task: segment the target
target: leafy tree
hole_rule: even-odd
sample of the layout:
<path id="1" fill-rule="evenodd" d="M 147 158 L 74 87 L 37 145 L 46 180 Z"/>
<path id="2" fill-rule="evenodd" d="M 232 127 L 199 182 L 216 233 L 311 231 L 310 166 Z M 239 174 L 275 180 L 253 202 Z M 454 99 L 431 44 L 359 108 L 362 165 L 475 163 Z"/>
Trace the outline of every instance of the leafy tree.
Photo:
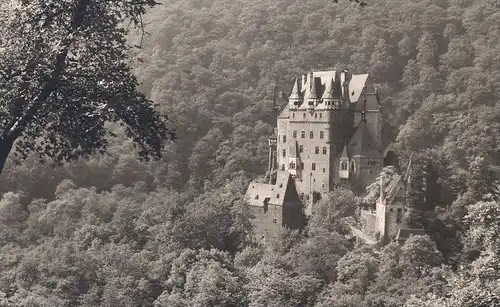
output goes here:
<path id="1" fill-rule="evenodd" d="M 151 102 L 145 95 L 137 91 L 137 81 L 127 61 L 130 49 L 126 41 L 126 32 L 122 25 L 128 20 L 137 26 L 142 28 L 142 16 L 147 8 L 157 4 L 151 0 L 130 2 L 77 0 L 71 1 L 40 1 L 30 2 L 14 0 L 1 3 L 1 26 L 3 30 L 0 42 L 0 106 L 0 172 L 4 167 L 12 147 L 20 158 L 26 158 L 29 152 L 35 151 L 40 158 L 48 157 L 58 162 L 67 161 L 96 152 L 104 153 L 109 145 L 108 137 L 115 134 L 106 128 L 107 122 L 118 122 L 125 127 L 125 132 L 139 148 L 139 155 L 144 158 L 160 155 L 166 139 L 173 136 L 165 117 L 155 111 Z"/>
<path id="2" fill-rule="evenodd" d="M 359 199 L 352 191 L 341 188 L 337 188 L 327 194 L 314 206 L 312 218 L 310 222 L 310 228 L 318 227 L 322 227 L 326 229 L 338 229 L 342 226 L 341 219 L 349 216 L 353 216 L 357 209 L 359 204 Z"/>

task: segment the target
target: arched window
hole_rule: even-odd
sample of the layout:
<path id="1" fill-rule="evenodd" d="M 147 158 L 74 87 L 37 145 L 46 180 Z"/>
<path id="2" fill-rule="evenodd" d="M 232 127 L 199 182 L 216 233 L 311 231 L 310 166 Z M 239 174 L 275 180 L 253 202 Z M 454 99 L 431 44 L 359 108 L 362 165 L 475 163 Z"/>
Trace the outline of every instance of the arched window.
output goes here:
<path id="1" fill-rule="evenodd" d="M 341 164 L 341 170 L 346 171 L 344 170 L 348 170 L 348 162 L 346 161 L 342 161 Z"/>
<path id="2" fill-rule="evenodd" d="M 353 161 L 351 161 L 351 172 L 355 172 L 355 162 Z"/>

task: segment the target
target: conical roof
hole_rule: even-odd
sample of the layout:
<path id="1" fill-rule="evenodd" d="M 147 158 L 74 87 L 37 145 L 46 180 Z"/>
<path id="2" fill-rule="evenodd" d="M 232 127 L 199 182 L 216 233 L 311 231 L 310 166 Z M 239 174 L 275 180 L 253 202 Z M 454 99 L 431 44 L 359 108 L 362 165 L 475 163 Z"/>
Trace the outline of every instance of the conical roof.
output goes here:
<path id="1" fill-rule="evenodd" d="M 291 93 L 289 97 L 289 100 L 301 100 L 300 95 L 298 87 L 298 82 L 297 78 L 295 78 L 295 82 Z"/>
<path id="2" fill-rule="evenodd" d="M 382 155 L 377 148 L 377 147 L 372 135 L 369 130 L 365 120 L 361 120 L 361 121 L 356 130 L 349 143 L 349 151 L 352 156 L 360 155 L 358 156 L 377 158 L 382 158 Z"/>
<path id="3" fill-rule="evenodd" d="M 311 81 L 310 88 L 309 99 L 318 99 L 316 87 L 315 79 L 312 75 L 311 78 L 310 83 Z"/>
<path id="4" fill-rule="evenodd" d="M 341 154 L 341 159 L 346 159 L 348 160 L 349 158 L 347 150 L 347 144 L 346 144 L 343 149 L 342 156 Z"/>

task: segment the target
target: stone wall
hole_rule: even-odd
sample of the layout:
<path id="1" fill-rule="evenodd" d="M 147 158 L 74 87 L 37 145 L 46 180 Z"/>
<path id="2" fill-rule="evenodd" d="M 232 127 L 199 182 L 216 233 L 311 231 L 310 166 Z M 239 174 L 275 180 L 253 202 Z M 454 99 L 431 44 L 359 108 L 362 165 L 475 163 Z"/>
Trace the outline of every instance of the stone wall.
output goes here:
<path id="1" fill-rule="evenodd" d="M 282 206 L 278 205 L 270 205 L 262 207 L 251 206 L 252 213 L 255 217 L 252 222 L 254 229 L 255 240 L 262 243 L 263 239 L 267 240 L 272 237 L 275 237 L 283 226 L 283 218 Z"/>
<path id="2" fill-rule="evenodd" d="M 360 219 L 361 217 L 362 230 L 366 235 L 374 239 L 375 241 L 376 235 L 376 219 L 377 219 L 375 211 L 363 210 L 362 209 Z"/>

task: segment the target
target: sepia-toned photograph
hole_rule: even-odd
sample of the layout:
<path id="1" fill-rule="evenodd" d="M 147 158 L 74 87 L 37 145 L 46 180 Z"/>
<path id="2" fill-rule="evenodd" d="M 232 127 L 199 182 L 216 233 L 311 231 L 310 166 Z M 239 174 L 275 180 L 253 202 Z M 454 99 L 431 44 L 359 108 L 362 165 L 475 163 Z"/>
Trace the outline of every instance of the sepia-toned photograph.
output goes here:
<path id="1" fill-rule="evenodd" d="M 500 2 L 496 0 L 0 0 L 0 307 L 500 307 Z"/>

